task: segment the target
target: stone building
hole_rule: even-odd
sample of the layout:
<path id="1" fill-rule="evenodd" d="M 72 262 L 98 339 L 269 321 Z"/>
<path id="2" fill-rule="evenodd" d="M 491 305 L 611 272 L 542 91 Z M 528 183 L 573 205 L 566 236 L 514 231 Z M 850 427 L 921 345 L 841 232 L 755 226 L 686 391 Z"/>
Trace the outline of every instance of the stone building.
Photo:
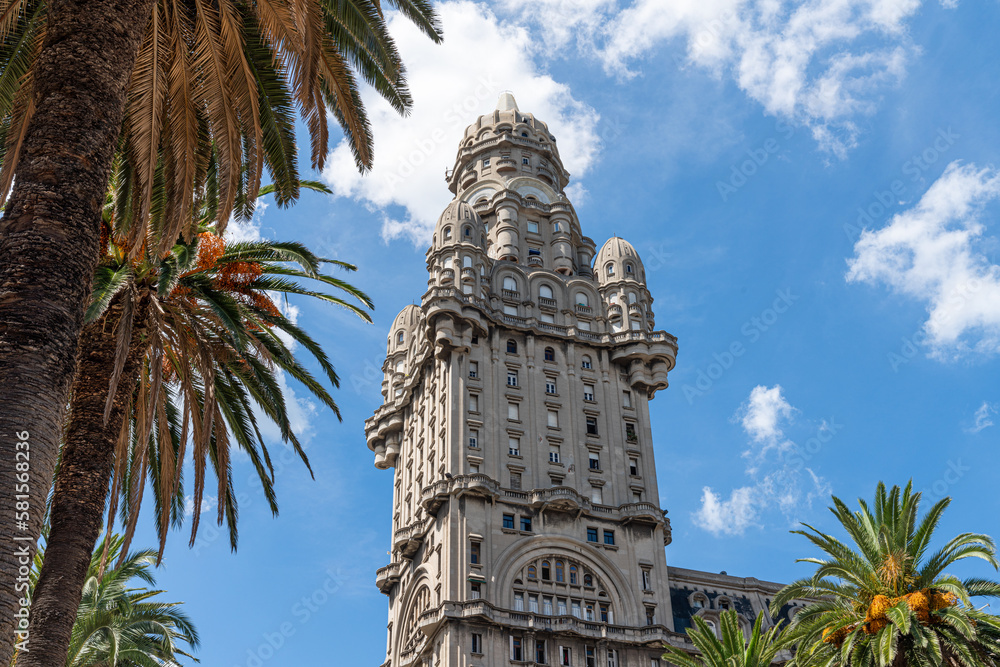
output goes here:
<path id="1" fill-rule="evenodd" d="M 720 610 L 736 608 L 749 626 L 777 588 L 777 584 L 667 567 L 664 546 L 671 542 L 670 523 L 660 506 L 649 418 L 649 402 L 666 384 L 677 353 L 676 337 L 657 329 L 642 262 L 633 245 L 615 236 L 598 248 L 584 233 L 564 190 L 570 180 L 547 124 L 518 109 L 512 94 L 503 94 L 496 109 L 467 128 L 446 183 L 455 197 L 439 218 L 427 256 L 428 285 L 419 306 L 408 306 L 397 316 L 389 334 L 382 389 L 384 403 L 366 423 L 367 442 L 378 468 L 395 470 L 390 563 L 376 571 L 376 585 L 390 600 L 385 666 L 472 667 L 528 663 L 588 667 L 657 667 L 664 641 L 680 645 L 695 613 L 716 621 Z"/>

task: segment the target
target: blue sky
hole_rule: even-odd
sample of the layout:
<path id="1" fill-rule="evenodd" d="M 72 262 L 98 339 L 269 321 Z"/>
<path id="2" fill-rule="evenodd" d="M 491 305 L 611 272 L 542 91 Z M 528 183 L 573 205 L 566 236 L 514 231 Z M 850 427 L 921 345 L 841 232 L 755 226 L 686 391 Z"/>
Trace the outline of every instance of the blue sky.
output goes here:
<path id="1" fill-rule="evenodd" d="M 670 388 L 658 394 L 651 408 L 662 507 L 669 509 L 675 540 L 666 552 L 669 564 L 784 582 L 809 571 L 793 559 L 811 553 L 803 538 L 788 533 L 800 520 L 833 529 L 826 505 L 831 492 L 846 499 L 871 496 L 876 482 L 913 483 L 930 497 L 953 496 L 941 535 L 971 530 L 1000 535 L 996 479 L 1000 390 L 1000 230 L 1000 136 L 995 35 L 1000 27 L 1000 2 L 670 0 L 508 0 L 492 5 L 463 2 L 440 3 L 446 43 L 436 47 L 397 19 L 393 23 L 417 105 L 406 120 L 367 94 L 376 136 L 376 168 L 358 177 L 343 146 L 335 148 L 322 175 L 338 196 L 307 195 L 291 210 L 264 207 L 244 234 L 301 241 L 322 254 L 358 264 L 353 278 L 376 302 L 374 326 L 320 304 L 296 302 L 298 321 L 326 346 L 344 381 L 336 395 L 344 421 L 303 399 L 295 420 L 307 437 L 315 481 L 290 457 L 279 458 L 277 489 L 282 514 L 273 520 L 243 458 L 235 462 L 241 501 L 239 554 L 233 555 L 207 513 L 194 549 L 180 533 L 171 540 L 158 583 L 184 605 L 202 632 L 201 663 L 220 667 L 382 663 L 388 600 L 374 588 L 374 570 L 388 562 L 392 473 L 374 469 L 362 423 L 380 403 L 381 366 L 389 323 L 404 305 L 417 301 L 427 285 L 423 254 L 432 224 L 451 198 L 443 179 L 464 126 L 492 108 L 500 91 L 512 89 L 521 108 L 549 122 L 574 181 L 571 192 L 583 229 L 599 245 L 614 233 L 631 240 L 644 259 L 658 326 L 678 336 L 680 349 Z M 135 544 L 155 543 L 148 520 Z M 988 576 L 986 565 L 959 570 Z"/>

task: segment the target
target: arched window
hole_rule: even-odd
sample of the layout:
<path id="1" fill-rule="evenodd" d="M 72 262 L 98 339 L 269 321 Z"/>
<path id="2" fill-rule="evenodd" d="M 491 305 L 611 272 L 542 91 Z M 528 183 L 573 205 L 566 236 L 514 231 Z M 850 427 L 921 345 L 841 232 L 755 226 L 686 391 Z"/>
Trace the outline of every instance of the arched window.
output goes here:
<path id="1" fill-rule="evenodd" d="M 589 355 L 585 355 L 582 357 L 582 361 L 581 365 L 583 369 L 592 369 L 592 363 L 591 358 Z"/>
<path id="2" fill-rule="evenodd" d="M 517 282 L 515 278 L 511 276 L 505 276 L 503 280 L 503 289 L 515 292 L 518 291 L 518 286 Z"/>
<path id="3" fill-rule="evenodd" d="M 471 237 L 472 233 L 471 227 L 465 227 L 464 230 L 463 235 L 466 237 Z"/>
<path id="4" fill-rule="evenodd" d="M 405 360 L 400 359 L 402 360 L 397 361 L 395 365 L 395 371 L 397 372 L 401 372 L 404 370 L 405 364 Z"/>
<path id="5" fill-rule="evenodd" d="M 452 234 L 451 229 L 450 227 L 445 227 L 443 234 L 443 239 L 447 240 L 451 239 Z"/>
<path id="6" fill-rule="evenodd" d="M 401 343 L 400 344 L 404 342 L 405 336 L 404 332 L 400 331 L 397 335 L 397 343 Z"/>
<path id="7" fill-rule="evenodd" d="M 569 568 L 569 583 L 572 585 L 578 585 L 578 570 L 577 565 L 571 564 Z"/>
<path id="8" fill-rule="evenodd" d="M 443 262 L 443 268 L 446 269 L 451 269 L 453 264 L 453 258 L 451 257 L 446 257 Z"/>
<path id="9" fill-rule="evenodd" d="M 539 296 L 542 298 L 553 299 L 553 293 L 552 288 L 548 285 L 543 284 L 539 288 Z"/>
<path id="10" fill-rule="evenodd" d="M 593 579 L 592 575 L 588 573 L 584 575 L 583 579 L 584 583 L 584 586 L 589 587 L 593 587 Z"/>
<path id="11" fill-rule="evenodd" d="M 517 342 L 511 339 L 506 342 L 506 349 L 507 353 L 516 354 L 517 352 Z"/>
<path id="12" fill-rule="evenodd" d="M 543 560 L 541 563 L 541 578 L 544 580 L 550 580 L 550 562 L 547 560 Z"/>
<path id="13" fill-rule="evenodd" d="M 585 307 L 589 307 L 589 298 L 587 294 L 582 292 L 578 292 L 576 296 L 577 305 L 583 306 Z"/>
<path id="14" fill-rule="evenodd" d="M 527 575 L 528 579 L 537 579 L 537 573 L 535 565 L 528 565 L 527 571 Z"/>
<path id="15" fill-rule="evenodd" d="M 633 265 L 630 263 L 626 263 L 625 266 L 625 270 L 626 274 L 633 274 Z"/>
<path id="16" fill-rule="evenodd" d="M 546 347 L 544 351 L 544 361 L 555 361 L 554 349 L 550 347 Z"/>
<path id="17" fill-rule="evenodd" d="M 527 137 L 529 136 L 527 132 L 522 131 L 521 136 L 523 137 Z"/>
<path id="18" fill-rule="evenodd" d="M 614 264 L 609 262 L 606 266 L 606 272 L 607 276 L 614 276 L 615 274 L 614 268 Z"/>
<path id="19" fill-rule="evenodd" d="M 559 232 L 562 231 L 561 223 L 558 222 L 554 223 L 553 228 L 555 232 Z"/>
<path id="20" fill-rule="evenodd" d="M 463 256 L 463 267 L 467 268 L 471 268 L 472 266 L 473 261 L 471 256 L 465 255 L 467 256 Z"/>
<path id="21" fill-rule="evenodd" d="M 629 293 L 628 291 L 628 301 L 631 305 L 637 302 L 637 297 L 635 293 L 630 291 Z"/>
<path id="22" fill-rule="evenodd" d="M 610 296 L 609 300 L 610 304 L 618 304 L 619 298 L 619 297 L 618 293 L 612 293 Z"/>
<path id="23" fill-rule="evenodd" d="M 561 560 L 557 560 L 555 563 L 555 582 L 564 582 L 564 562 Z"/>

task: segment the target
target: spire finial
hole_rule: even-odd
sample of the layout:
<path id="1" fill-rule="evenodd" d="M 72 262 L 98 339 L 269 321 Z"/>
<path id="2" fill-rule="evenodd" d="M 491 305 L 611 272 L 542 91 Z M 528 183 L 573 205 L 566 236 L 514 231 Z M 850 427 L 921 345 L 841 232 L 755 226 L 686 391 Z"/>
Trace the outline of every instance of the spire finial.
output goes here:
<path id="1" fill-rule="evenodd" d="M 507 90 L 501 92 L 497 105 L 496 110 L 501 111 L 512 111 L 510 110 L 518 111 L 517 104 L 512 92 Z"/>

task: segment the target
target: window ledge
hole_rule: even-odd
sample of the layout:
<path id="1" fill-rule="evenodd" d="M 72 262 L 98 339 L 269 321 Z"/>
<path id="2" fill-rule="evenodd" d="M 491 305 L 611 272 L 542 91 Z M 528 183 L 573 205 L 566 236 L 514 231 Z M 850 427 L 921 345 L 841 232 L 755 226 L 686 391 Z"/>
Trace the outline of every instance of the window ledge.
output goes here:
<path id="1" fill-rule="evenodd" d="M 612 545 L 604 544 L 602 545 L 605 549 L 609 550 L 616 551 L 620 548 L 616 545 Z"/>

